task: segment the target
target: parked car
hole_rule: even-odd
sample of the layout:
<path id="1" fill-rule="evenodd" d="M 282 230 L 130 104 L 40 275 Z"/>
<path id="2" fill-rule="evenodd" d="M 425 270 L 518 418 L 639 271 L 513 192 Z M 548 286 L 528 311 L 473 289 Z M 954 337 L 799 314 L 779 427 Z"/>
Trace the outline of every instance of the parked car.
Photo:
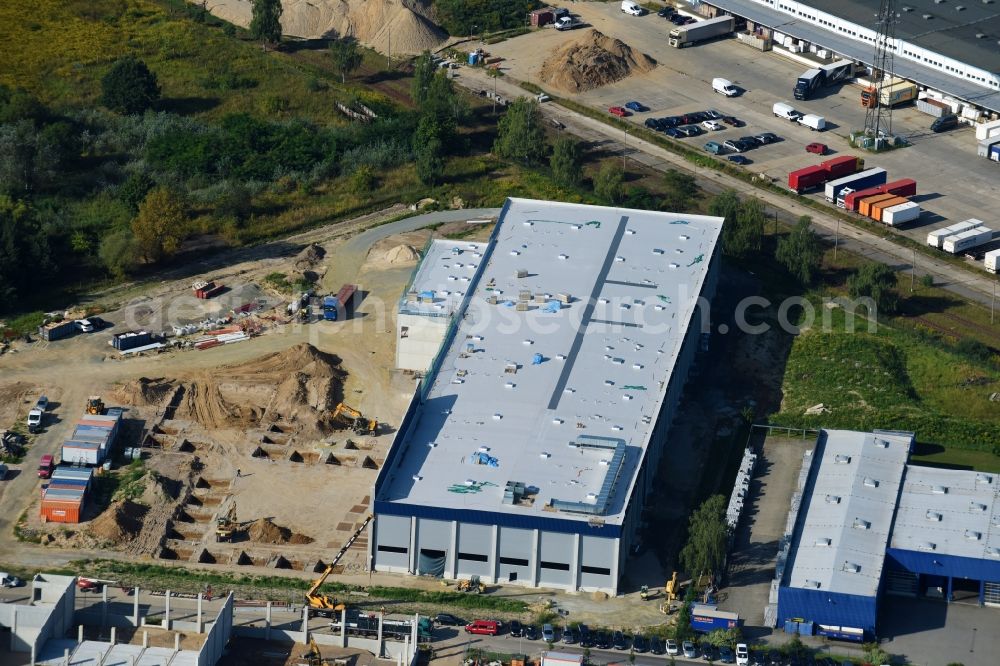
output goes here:
<path id="1" fill-rule="evenodd" d="M 7 476 L 8 472 L 8 468 L 6 464 L 0 462 L 0 481 L 5 480 Z"/>
<path id="2" fill-rule="evenodd" d="M 95 592 L 100 590 L 100 584 L 91 579 L 85 578 L 77 578 L 77 586 L 80 591 L 85 592 Z"/>
<path id="3" fill-rule="evenodd" d="M 703 145 L 703 149 L 712 154 L 718 155 L 724 152 L 723 146 L 718 143 L 714 141 L 710 141 Z"/>
<path id="4" fill-rule="evenodd" d="M 735 656 L 733 651 L 730 647 L 726 646 L 721 646 L 719 649 L 719 659 L 721 663 L 727 664 L 731 664 L 735 663 Z"/>
<path id="5" fill-rule="evenodd" d="M 29 434 L 38 432 L 42 429 L 43 411 L 37 408 L 33 408 L 28 412 L 27 419 L 27 426 Z"/>
<path id="6" fill-rule="evenodd" d="M 466 621 L 454 615 L 447 613 L 440 613 L 435 616 L 434 621 L 437 624 L 447 626 L 465 626 Z"/>
<path id="7" fill-rule="evenodd" d="M 35 408 L 40 410 L 44 412 L 48 410 L 49 401 L 47 396 L 41 395 L 36 402 Z"/>
<path id="8" fill-rule="evenodd" d="M 489 635 L 494 636 L 500 633 L 500 623 L 494 620 L 473 620 L 472 622 L 466 625 L 464 629 L 466 633 L 472 634 Z"/>
<path id="9" fill-rule="evenodd" d="M 657 16 L 662 18 L 669 19 L 675 15 L 675 9 L 672 7 L 664 7 L 657 12 Z"/>
<path id="10" fill-rule="evenodd" d="M 637 633 L 633 635 L 632 644 L 634 652 L 639 653 L 643 653 L 648 652 L 649 648 L 647 639 L 642 635 Z"/>
<path id="11" fill-rule="evenodd" d="M 682 124 L 682 119 L 678 116 L 669 116 L 660 119 L 662 124 L 668 127 L 675 127 Z"/>
<path id="12" fill-rule="evenodd" d="M 828 149 L 827 145 L 822 143 L 817 142 L 813 142 L 806 145 L 806 152 L 815 154 L 820 155 L 825 155 Z"/>
<path id="13" fill-rule="evenodd" d="M 729 161 L 741 166 L 745 166 L 753 162 L 751 160 L 742 155 L 732 155 L 727 157 Z"/>
<path id="14" fill-rule="evenodd" d="M 725 129 L 723 124 L 715 120 L 706 120 L 701 123 L 701 127 L 707 130 L 716 131 Z"/>
<path id="15" fill-rule="evenodd" d="M 528 640 L 538 640 L 539 636 L 539 631 L 537 627 L 533 625 L 525 625 L 523 633 L 523 637 Z"/>
<path id="16" fill-rule="evenodd" d="M 714 109 L 709 109 L 703 112 L 707 117 L 709 119 L 715 120 L 719 120 L 723 117 L 721 113 Z"/>
<path id="17" fill-rule="evenodd" d="M 932 132 L 937 133 L 958 127 L 958 117 L 953 114 L 949 114 L 940 117 L 934 120 L 931 125 L 930 128 Z"/>
<path id="18" fill-rule="evenodd" d="M 684 658 L 693 659 L 697 658 L 697 653 L 695 645 L 692 641 L 684 641 L 682 646 Z"/>
<path id="19" fill-rule="evenodd" d="M 687 132 L 687 136 L 697 136 L 705 132 L 697 125 L 688 125 L 680 128 Z"/>
<path id="20" fill-rule="evenodd" d="M 607 110 L 613 115 L 623 118 L 629 115 L 628 111 L 620 106 L 612 106 Z"/>
<path id="21" fill-rule="evenodd" d="M 523 633 L 524 629 L 522 623 L 516 620 L 510 622 L 509 628 L 509 632 L 510 636 L 515 637 L 523 637 Z"/>
<path id="22" fill-rule="evenodd" d="M 644 122 L 645 127 L 650 129 L 659 131 L 662 127 L 662 123 L 661 119 L 653 118 L 647 118 Z"/>
<path id="23" fill-rule="evenodd" d="M 556 638 L 555 631 L 552 625 L 547 623 L 543 624 L 541 633 L 543 641 L 551 643 L 551 642 L 555 642 Z"/>
<path id="24" fill-rule="evenodd" d="M 608 632 L 604 631 L 600 631 L 595 634 L 594 641 L 594 646 L 600 649 L 609 649 L 611 646 L 611 638 Z"/>
<path id="25" fill-rule="evenodd" d="M 37 472 L 37 476 L 40 478 L 46 479 L 50 478 L 54 470 L 54 460 L 52 454 L 44 454 L 41 458 Z"/>
<path id="26" fill-rule="evenodd" d="M 81 319 L 74 322 L 77 329 L 81 332 L 86 333 L 92 333 L 95 329 L 94 325 L 87 319 Z"/>
<path id="27" fill-rule="evenodd" d="M 715 657 L 715 651 L 712 645 L 707 643 L 701 644 L 701 659 L 707 661 L 713 661 Z"/>
<path id="28" fill-rule="evenodd" d="M 778 142 L 780 140 L 778 136 L 770 132 L 766 132 L 752 137 L 762 145 L 766 145 Z"/>
<path id="29" fill-rule="evenodd" d="M 622 631 L 615 631 L 612 637 L 612 645 L 614 649 L 619 650 L 624 650 L 628 649 L 628 642 Z"/>
<path id="30" fill-rule="evenodd" d="M 645 112 L 649 110 L 646 106 L 637 101 L 633 100 L 629 101 L 624 105 L 626 109 L 638 113 Z"/>
<path id="31" fill-rule="evenodd" d="M 577 643 L 577 635 L 575 630 L 571 627 L 568 626 L 563 629 L 562 635 L 562 642 L 566 644 L 573 644 Z"/>
<path id="32" fill-rule="evenodd" d="M 585 648 L 593 646 L 594 637 L 588 626 L 584 624 L 580 624 L 577 628 L 580 646 Z"/>
<path id="33" fill-rule="evenodd" d="M 666 644 L 666 654 L 670 656 L 676 656 L 679 654 L 677 642 L 673 639 L 667 639 Z"/>
<path id="34" fill-rule="evenodd" d="M 735 656 L 735 660 L 738 666 L 749 666 L 749 651 L 747 643 L 738 643 L 736 647 Z"/>
<path id="35" fill-rule="evenodd" d="M 674 127 L 670 127 L 664 130 L 664 134 L 672 138 L 676 139 L 685 137 L 686 133 L 681 132 L 678 128 Z"/>
<path id="36" fill-rule="evenodd" d="M 746 149 L 742 141 L 736 140 L 728 140 L 723 143 L 723 147 L 728 150 L 738 153 L 742 152 Z"/>
<path id="37" fill-rule="evenodd" d="M 24 581 L 15 576 L 5 572 L 0 572 L 0 586 L 7 588 L 19 587 L 25 585 Z"/>
<path id="38" fill-rule="evenodd" d="M 723 116 L 722 120 L 727 124 L 734 127 L 742 127 L 746 124 L 743 121 L 733 116 Z"/>
<path id="39" fill-rule="evenodd" d="M 650 639 L 650 652 L 655 655 L 661 655 L 665 654 L 665 646 L 663 640 L 655 636 Z"/>

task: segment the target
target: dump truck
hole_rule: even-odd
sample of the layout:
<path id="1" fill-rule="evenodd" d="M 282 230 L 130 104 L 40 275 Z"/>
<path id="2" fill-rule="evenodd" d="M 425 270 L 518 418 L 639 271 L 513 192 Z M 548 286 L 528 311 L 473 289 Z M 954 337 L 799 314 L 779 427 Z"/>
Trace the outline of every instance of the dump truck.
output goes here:
<path id="1" fill-rule="evenodd" d="M 716 37 L 732 33 L 735 28 L 734 18 L 730 16 L 722 16 L 681 26 L 670 31 L 668 38 L 668 44 L 675 48 L 683 48 Z"/>

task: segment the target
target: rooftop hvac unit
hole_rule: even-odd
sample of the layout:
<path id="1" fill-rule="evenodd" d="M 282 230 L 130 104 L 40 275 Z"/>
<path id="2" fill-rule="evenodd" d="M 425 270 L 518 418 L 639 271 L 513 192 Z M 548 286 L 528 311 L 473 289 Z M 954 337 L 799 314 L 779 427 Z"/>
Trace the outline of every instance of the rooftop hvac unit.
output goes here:
<path id="1" fill-rule="evenodd" d="M 870 477 L 866 477 L 864 481 L 864 485 L 871 488 L 877 488 L 879 484 L 878 480 Z"/>
<path id="2" fill-rule="evenodd" d="M 970 504 L 970 510 L 978 512 L 985 512 L 989 507 L 985 504 L 980 503 L 973 501 Z"/>
<path id="3" fill-rule="evenodd" d="M 835 460 L 836 464 L 849 464 L 851 460 L 851 456 L 839 454 L 835 456 Z"/>
<path id="4" fill-rule="evenodd" d="M 806 586 L 811 588 L 818 589 L 821 587 L 821 583 L 819 581 L 811 580 L 806 580 L 805 583 Z"/>
<path id="5" fill-rule="evenodd" d="M 845 561 L 843 568 L 844 571 L 851 573 L 860 573 L 861 568 L 859 564 Z"/>
<path id="6" fill-rule="evenodd" d="M 858 518 L 855 518 L 853 525 L 854 528 L 859 529 L 868 530 L 871 526 L 871 522 L 869 521 Z"/>
<path id="7" fill-rule="evenodd" d="M 926 518 L 931 521 L 940 522 L 943 517 L 941 513 L 934 511 L 926 511 Z"/>
<path id="8" fill-rule="evenodd" d="M 820 538 L 815 541 L 815 545 L 821 547 L 828 547 L 832 545 L 832 539 L 828 538 Z"/>
<path id="9" fill-rule="evenodd" d="M 935 485 L 932 489 L 932 493 L 937 494 L 947 494 L 948 490 L 946 486 L 940 485 Z"/>
<path id="10" fill-rule="evenodd" d="M 921 550 L 930 551 L 934 551 L 936 548 L 936 544 L 932 542 L 924 542 L 920 544 Z"/>
<path id="11" fill-rule="evenodd" d="M 826 495 L 825 499 L 827 503 L 835 504 L 839 504 L 841 500 L 841 496 L 831 495 Z"/>
<path id="12" fill-rule="evenodd" d="M 982 536 L 980 532 L 972 530 L 965 530 L 965 538 L 969 540 L 976 541 L 980 540 Z"/>
<path id="13" fill-rule="evenodd" d="M 992 476 L 987 474 L 979 473 L 976 476 L 976 483 L 988 484 L 992 483 Z"/>

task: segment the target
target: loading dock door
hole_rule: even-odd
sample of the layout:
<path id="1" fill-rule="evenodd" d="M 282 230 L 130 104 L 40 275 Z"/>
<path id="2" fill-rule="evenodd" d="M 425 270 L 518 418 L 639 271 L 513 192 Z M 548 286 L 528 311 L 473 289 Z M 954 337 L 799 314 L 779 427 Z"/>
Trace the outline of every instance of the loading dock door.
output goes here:
<path id="1" fill-rule="evenodd" d="M 442 578 L 446 564 L 447 556 L 447 551 L 425 549 L 419 551 L 417 570 L 418 575 L 424 575 Z"/>
<path id="2" fill-rule="evenodd" d="M 989 606 L 1000 607 L 1000 582 L 984 582 L 984 603 Z"/>

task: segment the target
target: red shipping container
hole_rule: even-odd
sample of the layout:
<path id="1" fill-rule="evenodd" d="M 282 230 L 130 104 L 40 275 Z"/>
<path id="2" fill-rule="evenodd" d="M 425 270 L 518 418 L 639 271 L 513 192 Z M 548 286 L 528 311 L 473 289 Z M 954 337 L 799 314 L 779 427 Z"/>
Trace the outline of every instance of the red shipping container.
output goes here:
<path id="1" fill-rule="evenodd" d="M 802 168 L 789 173 L 788 182 L 788 188 L 798 193 L 800 193 L 807 189 L 817 186 L 823 183 L 827 180 L 827 173 L 826 169 L 819 165 Z"/>
<path id="2" fill-rule="evenodd" d="M 881 191 L 885 193 L 892 194 L 903 197 L 908 197 L 916 195 L 916 181 L 912 179 L 901 179 L 881 186 Z"/>
<path id="3" fill-rule="evenodd" d="M 883 186 L 877 186 L 849 193 L 844 197 L 845 209 L 853 212 L 857 212 L 862 199 L 879 194 L 883 194 Z"/>
<path id="4" fill-rule="evenodd" d="M 823 162 L 819 165 L 827 171 L 827 180 L 834 180 L 857 172 L 864 168 L 864 160 L 855 156 L 840 156 Z"/>
<path id="5" fill-rule="evenodd" d="M 66 523 L 79 523 L 82 511 L 82 500 L 72 501 L 60 501 L 48 500 L 42 499 L 40 507 L 40 515 L 44 521 Z"/>

